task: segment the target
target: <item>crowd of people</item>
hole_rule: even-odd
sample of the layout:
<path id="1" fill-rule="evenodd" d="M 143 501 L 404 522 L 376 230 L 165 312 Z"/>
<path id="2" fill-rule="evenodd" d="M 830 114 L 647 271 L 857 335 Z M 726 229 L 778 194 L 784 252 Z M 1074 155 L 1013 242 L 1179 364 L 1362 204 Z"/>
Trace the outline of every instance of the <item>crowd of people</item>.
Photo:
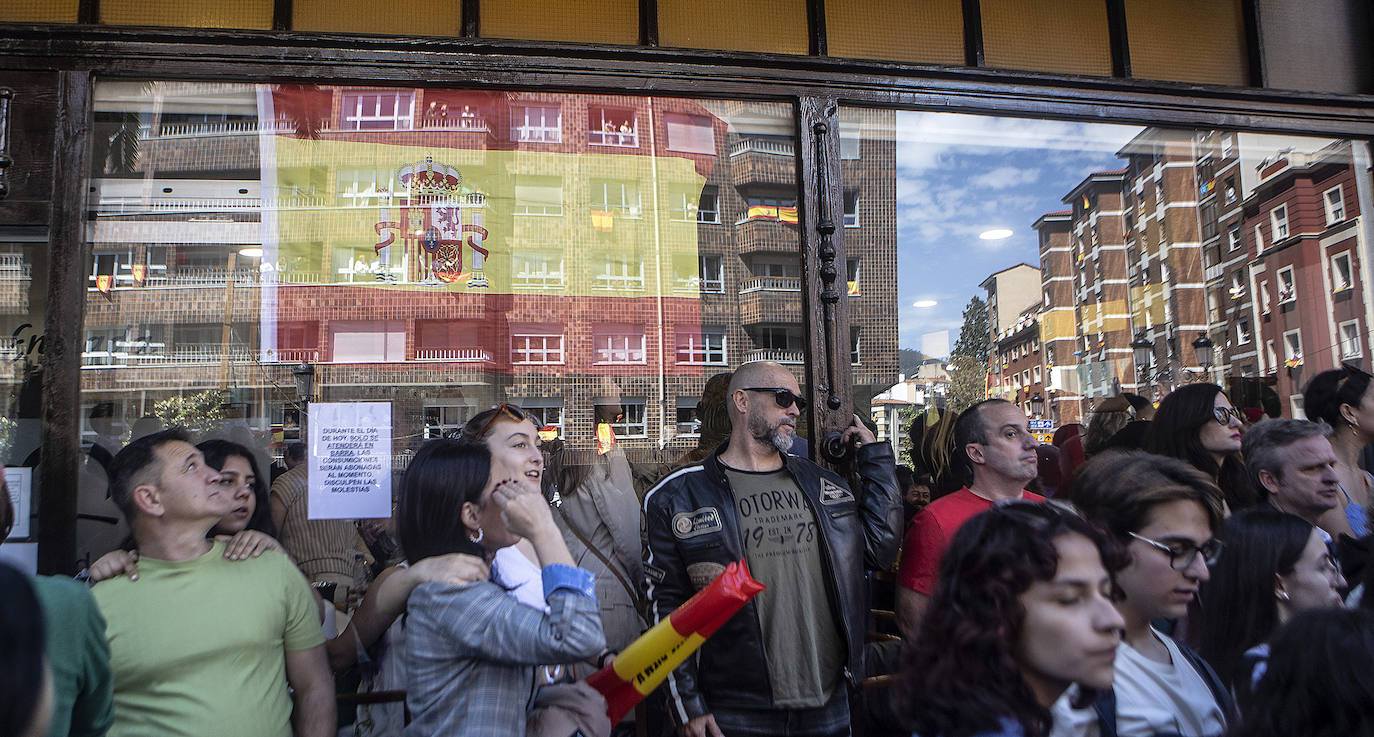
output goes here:
<path id="1" fill-rule="evenodd" d="M 1374 479 L 1360 464 L 1374 431 L 1370 375 L 1350 367 L 1320 374 L 1307 387 L 1307 420 L 1250 418 L 1215 384 L 1186 384 L 1155 405 L 1133 394 L 1103 400 L 1085 428 L 1063 428 L 1042 446 L 1017 406 L 993 398 L 956 413 L 935 410 L 912 423 L 909 467 L 857 415 L 837 440 L 851 458 L 838 473 L 805 458 L 796 429 L 809 403 L 790 369 L 756 361 L 707 382 L 699 444 L 671 468 L 645 471 L 612 444 L 588 452 L 541 439 L 535 418 L 511 403 L 477 413 L 451 438 L 428 440 L 400 478 L 393 520 L 321 520 L 309 514 L 309 465 L 298 452 L 285 453 L 286 469 L 263 469 L 256 450 L 220 438 L 196 440 L 176 428 L 137 437 L 107 460 L 111 497 L 129 523 L 130 540 L 90 565 L 85 582 L 0 569 L 0 733 L 8 735 L 348 735 L 721 736 L 893 734 L 939 737 L 1374 735 L 1374 603 L 1367 509 Z M 618 655 L 739 560 L 765 588 L 713 632 L 626 717 L 612 724 L 604 697 L 585 680 L 604 668 L 632 681 L 650 674 L 615 668 Z M 13 524 L 7 494 L 0 494 L 0 528 Z M 874 612 L 894 611 L 890 632 Z"/>

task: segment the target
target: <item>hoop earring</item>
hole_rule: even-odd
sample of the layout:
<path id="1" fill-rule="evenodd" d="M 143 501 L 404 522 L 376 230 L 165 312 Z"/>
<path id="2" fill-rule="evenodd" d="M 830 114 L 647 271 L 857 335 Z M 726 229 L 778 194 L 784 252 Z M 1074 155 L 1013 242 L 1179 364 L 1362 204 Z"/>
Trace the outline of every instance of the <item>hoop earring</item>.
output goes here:
<path id="1" fill-rule="evenodd" d="M 1277 598 L 1281 601 L 1288 602 L 1291 598 L 1287 592 L 1281 591 L 1277 593 Z"/>
<path id="2" fill-rule="evenodd" d="M 477 535 L 474 537 L 470 532 L 468 536 L 470 541 L 474 543 L 480 543 L 484 538 L 484 531 L 479 527 L 477 531 Z"/>

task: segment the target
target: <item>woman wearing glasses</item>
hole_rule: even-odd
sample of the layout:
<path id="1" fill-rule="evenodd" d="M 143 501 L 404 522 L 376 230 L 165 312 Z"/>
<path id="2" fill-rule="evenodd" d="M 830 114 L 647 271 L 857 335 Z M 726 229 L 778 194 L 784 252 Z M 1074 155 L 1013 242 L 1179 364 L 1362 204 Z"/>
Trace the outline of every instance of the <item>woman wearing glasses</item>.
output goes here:
<path id="1" fill-rule="evenodd" d="M 1222 546 L 1213 536 L 1222 519 L 1221 496 L 1213 482 L 1196 469 L 1179 460 L 1144 453 L 1114 451 L 1100 454 L 1081 468 L 1074 484 L 1073 500 L 1087 519 L 1102 526 L 1126 549 L 1130 561 L 1116 576 L 1119 595 L 1116 605 L 1125 623 L 1123 642 L 1115 657 L 1116 676 L 1111 699 L 1097 703 L 1101 718 L 1115 722 L 1116 733 L 1124 737 L 1169 734 L 1193 737 L 1219 735 L 1226 730 L 1230 698 L 1225 686 L 1198 655 L 1151 626 L 1153 620 L 1183 618 L 1202 585 L 1209 579 L 1209 565 L 1215 562 Z M 1061 701 L 1056 707 L 1056 734 L 1084 734 L 1100 718 L 1093 710 L 1074 710 Z"/>
<path id="2" fill-rule="evenodd" d="M 931 608 L 908 655 L 901 698 L 916 735 L 927 737 L 1042 737 L 1051 731 L 1050 707 L 1073 684 L 1080 684 L 1083 699 L 1090 702 L 1095 690 L 1110 688 L 1123 620 L 1112 604 L 1112 571 L 1120 568 L 1122 555 L 1103 533 L 1069 511 L 1047 504 L 1011 502 L 978 514 L 960 527 L 943 557 Z"/>
<path id="3" fill-rule="evenodd" d="M 1218 485 L 1231 512 L 1262 502 L 1262 496 L 1253 488 L 1240 454 L 1244 420 L 1242 413 L 1233 406 L 1221 388 L 1212 383 L 1186 385 L 1169 394 L 1161 403 L 1151 424 L 1145 446 L 1149 452 L 1182 460 L 1208 475 Z"/>
<path id="4" fill-rule="evenodd" d="M 1346 583 L 1317 528 L 1298 517 L 1264 506 L 1242 511 L 1227 520 L 1220 537 L 1224 547 L 1202 594 L 1204 616 L 1198 639 L 1200 652 L 1238 696 L 1243 710 L 1264 667 L 1270 638 L 1278 627 L 1300 611 L 1343 606 L 1339 591 Z"/>
<path id="5" fill-rule="evenodd" d="M 1370 391 L 1371 375 L 1351 366 L 1323 372 L 1314 377 L 1304 393 L 1304 407 L 1309 419 L 1325 421 L 1334 431 L 1329 439 L 1338 460 L 1335 469 L 1340 481 L 1339 507 L 1324 514 L 1318 525 L 1336 539 L 1341 533 L 1357 538 L 1368 534 L 1368 507 L 1374 495 L 1374 478 L 1359 466 L 1360 456 L 1366 445 L 1374 441 L 1374 392 Z"/>

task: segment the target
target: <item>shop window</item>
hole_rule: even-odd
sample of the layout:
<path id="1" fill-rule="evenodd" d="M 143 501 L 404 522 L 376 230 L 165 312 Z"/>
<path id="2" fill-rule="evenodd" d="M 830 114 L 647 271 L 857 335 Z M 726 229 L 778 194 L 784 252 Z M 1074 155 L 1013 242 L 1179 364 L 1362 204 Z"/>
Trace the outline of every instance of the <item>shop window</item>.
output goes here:
<path id="1" fill-rule="evenodd" d="M 593 336 L 593 355 L 595 363 L 600 365 L 613 364 L 641 364 L 645 362 L 645 336 L 642 326 L 620 325 L 601 325 L 596 327 Z"/>
<path id="2" fill-rule="evenodd" d="M 1362 354 L 1361 339 L 1358 319 L 1340 323 L 1338 331 L 1340 341 L 1341 359 L 1359 358 Z"/>
<path id="3" fill-rule="evenodd" d="M 562 254 L 546 251 L 532 251 L 518 250 L 511 254 L 511 272 L 512 286 L 524 289 L 562 289 L 565 285 L 564 258 Z"/>
<path id="4" fill-rule="evenodd" d="M 1330 257 L 1331 279 L 1333 292 L 1343 291 L 1353 287 L 1353 276 L 1350 252 L 1346 251 Z"/>
<path id="5" fill-rule="evenodd" d="M 512 333 L 512 349 L 511 360 L 512 364 L 537 365 L 554 365 L 564 363 L 564 336 L 561 329 L 549 327 L 522 327 Z"/>
<path id="6" fill-rule="evenodd" d="M 676 361 L 681 364 L 723 365 L 727 363 L 726 334 L 720 329 L 703 328 L 701 332 L 691 331 L 677 333 L 676 350 Z"/>
<path id="7" fill-rule="evenodd" d="M 1323 197 L 1325 209 L 1325 221 L 1328 226 L 1341 222 L 1345 220 L 1345 211 L 1343 199 L 1343 188 L 1339 185 L 1326 191 Z"/>
<path id="8" fill-rule="evenodd" d="M 342 130 L 392 131 L 413 129 L 414 115 L 414 93 L 410 91 L 387 92 L 343 93 L 341 102 Z"/>
<path id="9" fill-rule="evenodd" d="M 561 179 L 554 177 L 544 177 L 522 176 L 517 179 L 514 186 L 515 202 L 513 213 L 517 215 L 548 216 L 563 216 L 563 188 Z"/>
<path id="10" fill-rule="evenodd" d="M 561 120 L 561 107 L 546 105 L 516 105 L 511 107 L 511 140 L 521 142 L 557 143 L 562 141 Z"/>
<path id="11" fill-rule="evenodd" d="M 1275 244 L 1289 237 L 1289 227 L 1287 205 L 1280 205 L 1270 210 L 1270 218 L 1273 240 Z"/>
<path id="12" fill-rule="evenodd" d="M 638 147 L 638 135 L 637 120 L 633 110 L 601 107 L 591 107 L 588 112 L 588 141 L 590 145 L 624 147 Z"/>
<path id="13" fill-rule="evenodd" d="M 1277 273 L 1279 292 L 1278 298 L 1281 304 L 1295 301 L 1297 297 L 1294 269 L 1290 266 L 1279 269 Z"/>
<path id="14" fill-rule="evenodd" d="M 714 127 L 711 117 L 672 113 L 664 115 L 666 129 L 668 150 L 689 153 L 713 155 L 717 153 L 714 135 Z"/>

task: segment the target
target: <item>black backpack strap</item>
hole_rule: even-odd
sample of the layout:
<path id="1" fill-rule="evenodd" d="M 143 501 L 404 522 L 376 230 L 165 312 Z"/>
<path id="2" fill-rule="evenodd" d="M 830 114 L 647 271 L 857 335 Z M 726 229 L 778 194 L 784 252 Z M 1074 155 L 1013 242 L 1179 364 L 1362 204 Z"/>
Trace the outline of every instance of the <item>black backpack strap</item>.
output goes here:
<path id="1" fill-rule="evenodd" d="M 1194 668 L 1202 677 L 1222 711 L 1227 721 L 1233 721 L 1235 716 L 1235 703 L 1230 691 L 1216 672 L 1196 651 L 1180 642 L 1174 642 L 1179 650 Z"/>
<path id="2" fill-rule="evenodd" d="M 1094 701 L 1092 708 L 1096 715 L 1099 731 L 1099 737 L 1117 737 L 1116 713 L 1116 701 L 1113 689 L 1109 688 L 1099 692 L 1098 698 Z"/>

